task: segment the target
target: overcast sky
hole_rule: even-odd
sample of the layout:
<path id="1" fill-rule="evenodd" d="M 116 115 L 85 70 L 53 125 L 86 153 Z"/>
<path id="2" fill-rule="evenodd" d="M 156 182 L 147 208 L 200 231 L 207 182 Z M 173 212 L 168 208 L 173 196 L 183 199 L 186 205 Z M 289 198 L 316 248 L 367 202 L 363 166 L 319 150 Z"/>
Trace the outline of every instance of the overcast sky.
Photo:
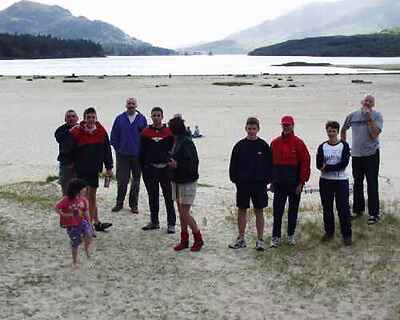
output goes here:
<path id="1" fill-rule="evenodd" d="M 336 0 L 138 0 L 134 1 L 122 0 L 103 1 L 95 0 L 37 0 L 36 2 L 47 4 L 57 4 L 69 10 L 75 15 L 83 15 L 90 19 L 97 19 L 113 24 L 132 36 L 159 46 L 174 48 L 189 44 L 205 41 L 219 40 L 232 33 L 276 17 L 304 4 L 314 2 L 331 2 Z M 0 0 L 0 11 L 16 2 L 15 0 Z"/>

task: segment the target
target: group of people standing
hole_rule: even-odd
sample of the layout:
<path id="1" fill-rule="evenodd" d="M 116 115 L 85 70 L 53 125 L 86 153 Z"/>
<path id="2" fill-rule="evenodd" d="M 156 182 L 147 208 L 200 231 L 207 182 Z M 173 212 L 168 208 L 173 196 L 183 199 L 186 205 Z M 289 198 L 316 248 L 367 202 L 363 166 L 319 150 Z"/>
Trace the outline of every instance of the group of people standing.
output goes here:
<path id="1" fill-rule="evenodd" d="M 92 108 L 85 109 L 81 123 L 75 110 L 68 110 L 65 115 L 65 123 L 56 130 L 55 136 L 59 146 L 59 180 L 64 197 L 56 204 L 56 209 L 60 216 L 60 224 L 66 228 L 71 241 L 74 267 L 78 265 L 77 250 L 83 239 L 90 239 L 96 235 L 95 231 L 104 232 L 113 225 L 100 221 L 96 198 L 97 189 L 99 185 L 99 175 L 106 167 L 105 178 L 110 179 L 113 174 L 113 160 L 111 146 L 115 149 L 116 162 L 117 196 L 112 212 L 122 211 L 130 180 L 129 205 L 132 214 L 138 214 L 138 200 L 141 176 L 147 189 L 150 211 L 150 222 L 141 229 L 145 231 L 159 229 L 159 188 L 161 187 L 167 213 L 167 233 L 171 234 L 175 233 L 176 216 L 174 200 L 177 204 L 181 229 L 181 241 L 173 248 L 177 251 L 189 248 L 189 228 L 192 232 L 194 241 L 190 251 L 200 251 L 203 245 L 203 238 L 198 226 L 190 211 L 196 195 L 196 182 L 199 176 L 198 171 L 199 161 L 196 148 L 188 134 L 184 121 L 180 115 L 176 116 L 169 121 L 167 126 L 163 121 L 164 114 L 162 108 L 156 107 L 151 110 L 152 123 L 148 125 L 146 117 L 136 109 L 138 104 L 136 98 L 128 98 L 126 104 L 126 111 L 117 116 L 113 124 L 110 137 L 97 118 L 96 110 Z M 88 255 L 90 242 L 85 240 L 85 248 Z M 88 224 L 94 227 L 88 229 Z"/>
<path id="2" fill-rule="evenodd" d="M 310 179 L 310 154 L 304 142 L 294 134 L 294 117 L 285 115 L 281 120 L 282 133 L 269 144 L 257 136 L 261 126 L 257 118 L 248 118 L 245 127 L 247 136 L 236 144 L 233 149 L 230 162 L 230 179 L 236 186 L 236 203 L 238 210 L 238 237 L 229 247 L 235 250 L 246 247 L 245 234 L 247 215 L 251 200 L 255 211 L 257 235 L 256 250 L 265 250 L 265 244 L 263 239 L 264 223 L 263 209 L 268 205 L 268 190 L 273 191 L 273 223 L 271 247 L 276 248 L 281 245 L 281 227 L 286 201 L 288 205 L 287 241 L 289 245 L 296 245 L 295 233 L 298 217 L 299 205 L 304 185 Z M 368 224 L 373 225 L 379 221 L 379 199 L 378 180 L 380 159 L 379 154 L 379 136 L 383 128 L 382 115 L 373 109 L 375 105 L 375 98 L 368 94 L 361 102 L 362 108 L 353 112 L 346 117 L 342 129 L 337 121 L 328 121 L 325 126 L 327 138 L 318 148 L 316 156 L 316 165 L 320 173 L 319 188 L 322 207 L 325 233 L 321 240 L 326 241 L 333 239 L 335 231 L 334 202 L 338 212 L 340 228 L 344 244 L 349 247 L 352 243 L 351 219 L 359 217 L 365 212 L 364 179 L 367 179 L 368 207 L 369 216 Z M 352 169 L 354 181 L 353 196 L 353 215 L 351 215 L 349 200 L 349 180 L 346 170 L 351 156 L 352 160 Z M 352 148 L 346 141 L 346 131 L 352 128 Z"/>
<path id="3" fill-rule="evenodd" d="M 117 188 L 116 204 L 111 211 L 116 212 L 122 211 L 130 180 L 129 203 L 130 211 L 134 214 L 139 214 L 138 201 L 141 175 L 149 197 L 150 222 L 141 229 L 146 230 L 159 229 L 159 190 L 161 186 L 167 213 L 167 233 L 175 233 L 176 216 L 174 200 L 177 204 L 181 229 L 181 241 L 173 248 L 177 251 L 189 248 L 189 227 L 192 231 L 194 240 L 191 251 L 200 251 L 203 245 L 202 235 L 190 209 L 195 199 L 199 162 L 196 148 L 180 114 L 174 116 L 166 125 L 163 121 L 163 110 L 157 106 L 151 110 L 151 125 L 147 123 L 146 117 L 137 110 L 138 104 L 136 98 L 128 98 L 126 104 L 126 110 L 117 116 L 114 121 L 109 139 L 107 132 L 98 120 L 95 108 L 89 108 L 84 111 L 83 121 L 79 122 L 77 113 L 73 110 L 68 110 L 65 115 L 65 123 L 56 130 L 55 136 L 59 146 L 59 179 L 64 197 L 56 206 L 61 225 L 66 227 L 71 240 L 74 265 L 77 265 L 77 250 L 83 238 L 88 256 L 91 237 L 96 236 L 95 231 L 105 231 L 113 224 L 100 222 L 96 199 L 96 193 L 99 186 L 99 175 L 105 166 L 105 177 L 110 179 L 113 174 L 113 160 L 111 146 L 115 149 Z M 231 157 L 229 171 L 231 181 L 237 186 L 236 203 L 238 210 L 238 237 L 229 247 L 235 249 L 246 247 L 245 235 L 247 212 L 252 201 L 256 217 L 257 235 L 256 250 L 264 250 L 265 246 L 263 238 L 264 226 L 263 210 L 268 204 L 268 190 L 273 191 L 273 227 L 271 247 L 279 247 L 281 240 L 281 227 L 285 206 L 288 200 L 288 244 L 296 244 L 295 235 L 300 200 L 304 185 L 310 178 L 310 155 L 304 142 L 294 134 L 294 117 L 284 116 L 281 120 L 282 134 L 271 142 L 271 146 L 258 136 L 260 124 L 257 118 L 248 118 L 245 127 L 247 136 L 234 146 Z M 378 173 L 379 169 L 379 138 L 383 125 L 382 115 L 374 110 L 375 98 L 369 95 L 363 99 L 361 109 L 350 114 L 346 119 L 339 136 L 339 122 L 329 121 L 325 124 L 328 140 L 320 145 L 316 156 L 317 168 L 321 171 L 320 190 L 325 230 L 324 241 L 333 239 L 335 227 L 333 209 L 334 199 L 338 211 L 342 235 L 345 245 L 352 245 L 348 177 L 345 171 L 352 156 L 354 184 L 354 198 L 353 211 L 356 217 L 361 215 L 365 210 L 363 183 L 366 176 L 368 188 L 369 225 L 379 221 Z M 346 140 L 346 131 L 351 128 L 353 137 L 351 152 Z"/>

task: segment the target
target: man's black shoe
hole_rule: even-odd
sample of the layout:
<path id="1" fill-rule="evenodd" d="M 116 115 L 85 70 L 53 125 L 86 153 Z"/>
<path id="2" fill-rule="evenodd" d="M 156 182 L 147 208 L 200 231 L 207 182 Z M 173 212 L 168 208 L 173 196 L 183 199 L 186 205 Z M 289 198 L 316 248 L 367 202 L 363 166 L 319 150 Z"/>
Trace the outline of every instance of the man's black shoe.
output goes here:
<path id="1" fill-rule="evenodd" d="M 334 235 L 333 234 L 329 234 L 325 233 L 323 237 L 321 238 L 321 242 L 327 242 L 333 239 L 334 237 Z"/>
<path id="2" fill-rule="evenodd" d="M 114 206 L 111 211 L 114 212 L 118 212 L 122 210 L 123 206 L 118 204 Z"/>
<path id="3" fill-rule="evenodd" d="M 352 244 L 352 239 L 350 238 L 344 238 L 343 241 L 345 246 L 351 246 Z"/>
<path id="4" fill-rule="evenodd" d="M 101 222 L 94 224 L 95 231 L 101 232 L 105 232 L 107 228 L 111 227 L 113 225 L 110 223 L 99 223 Z"/>
<path id="5" fill-rule="evenodd" d="M 369 224 L 367 225 L 372 225 L 378 223 L 379 221 L 379 216 L 370 216 L 367 223 Z"/>
<path id="6" fill-rule="evenodd" d="M 146 231 L 151 230 L 161 229 L 160 228 L 160 226 L 156 224 L 150 223 L 149 222 L 146 226 L 142 227 L 142 230 Z"/>

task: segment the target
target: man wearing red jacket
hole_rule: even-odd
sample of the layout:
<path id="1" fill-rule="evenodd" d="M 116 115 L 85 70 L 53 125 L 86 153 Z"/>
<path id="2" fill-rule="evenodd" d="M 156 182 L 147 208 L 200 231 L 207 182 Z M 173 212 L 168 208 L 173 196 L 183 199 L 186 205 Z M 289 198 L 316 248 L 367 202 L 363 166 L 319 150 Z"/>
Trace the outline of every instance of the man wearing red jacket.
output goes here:
<path id="1" fill-rule="evenodd" d="M 99 185 L 99 175 L 103 170 L 104 166 L 106 169 L 106 175 L 110 177 L 112 176 L 113 161 L 109 138 L 106 130 L 97 120 L 96 110 L 91 107 L 84 110 L 84 121 L 70 130 L 70 134 L 73 141 L 73 146 L 71 146 L 71 153 L 77 177 L 85 181 L 88 187 L 89 212 L 91 221 L 94 225 L 96 231 L 104 231 L 113 225 L 110 223 L 101 223 L 99 219 L 96 196 Z"/>
<path id="2" fill-rule="evenodd" d="M 290 116 L 284 116 L 281 120 L 282 130 L 282 134 L 273 140 L 271 144 L 273 164 L 272 181 L 272 188 L 274 192 L 273 207 L 273 232 L 272 236 L 271 247 L 278 247 L 280 243 L 282 219 L 287 199 L 289 199 L 288 220 L 288 242 L 291 246 L 296 244 L 294 235 L 297 222 L 298 212 L 301 195 L 304 184 L 309 180 L 310 174 L 310 155 L 305 144 L 301 139 L 294 135 L 294 119 Z"/>

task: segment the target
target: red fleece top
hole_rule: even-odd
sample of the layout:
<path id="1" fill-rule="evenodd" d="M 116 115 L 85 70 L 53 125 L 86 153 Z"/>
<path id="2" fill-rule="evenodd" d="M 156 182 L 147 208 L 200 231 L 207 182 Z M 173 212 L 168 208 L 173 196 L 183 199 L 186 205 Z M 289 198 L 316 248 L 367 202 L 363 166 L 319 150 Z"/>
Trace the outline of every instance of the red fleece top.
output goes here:
<path id="1" fill-rule="evenodd" d="M 305 184 L 304 183 L 308 181 L 310 177 L 310 155 L 308 151 L 306 146 L 303 141 L 292 133 L 288 135 L 282 135 L 273 140 L 271 144 L 272 152 L 273 166 L 295 166 L 300 168 L 300 174 L 299 178 L 301 183 Z"/>
<path id="2" fill-rule="evenodd" d="M 85 121 L 81 121 L 80 124 L 74 127 L 70 130 L 70 132 L 73 137 L 78 145 L 79 146 L 88 144 L 92 144 L 103 143 L 106 135 L 107 135 L 107 133 L 103 126 L 98 122 L 96 120 L 96 128 L 93 132 L 89 132 L 85 130 L 85 125 L 86 125 Z"/>

